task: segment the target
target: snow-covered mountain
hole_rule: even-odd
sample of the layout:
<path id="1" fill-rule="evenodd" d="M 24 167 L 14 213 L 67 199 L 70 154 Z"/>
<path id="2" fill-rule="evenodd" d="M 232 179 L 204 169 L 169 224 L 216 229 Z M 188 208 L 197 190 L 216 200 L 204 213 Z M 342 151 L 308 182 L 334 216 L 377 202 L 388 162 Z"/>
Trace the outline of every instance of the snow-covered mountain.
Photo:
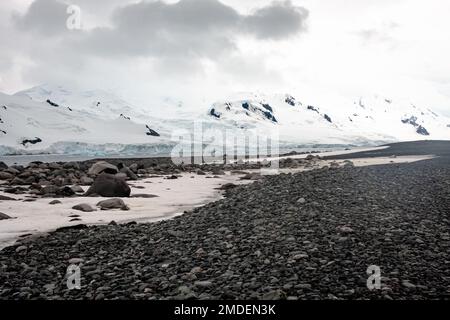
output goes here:
<path id="1" fill-rule="evenodd" d="M 280 133 L 280 138 L 284 143 L 323 144 L 371 144 L 375 143 L 429 139 L 450 139 L 450 119 L 434 112 L 429 108 L 420 107 L 406 101 L 394 100 L 378 96 L 362 98 L 337 105 L 327 106 L 318 106 L 312 103 L 305 103 L 290 95 L 269 95 L 243 93 L 235 96 L 231 99 L 213 104 L 207 114 L 217 122 L 225 123 L 229 126 L 244 129 L 259 127 L 277 127 Z"/>
<path id="2" fill-rule="evenodd" d="M 434 112 L 430 108 L 417 106 L 409 102 L 381 97 L 359 98 L 354 101 L 340 102 L 333 105 L 318 105 L 300 100 L 293 96 L 285 94 L 270 95 L 250 93 L 236 94 L 210 106 L 201 105 L 197 106 L 198 113 L 186 111 L 179 102 L 170 105 L 170 101 L 166 100 L 155 106 L 134 105 L 105 91 L 77 91 L 58 86 L 42 85 L 12 95 L 0 94 L 0 155 L 11 154 L 38 153 L 93 155 L 97 156 L 118 154 L 131 155 L 169 154 L 176 142 L 171 140 L 172 134 L 181 129 L 192 133 L 195 121 L 201 122 L 204 130 L 230 130 L 236 135 L 250 135 L 254 128 L 261 132 L 279 131 L 280 146 L 337 145 L 372 145 L 386 142 L 429 139 L 450 139 L 450 119 Z M 172 108 L 173 118 L 160 118 L 158 110 Z"/>
<path id="3" fill-rule="evenodd" d="M 168 133 L 157 119 L 146 114 L 141 110 L 128 104 L 124 101 L 102 91 L 95 91 L 74 93 L 61 87 L 40 86 L 12 95 L 0 94 L 0 154 L 44 152 L 49 153 L 81 154 L 100 155 L 111 153 L 120 153 L 133 154 L 141 148 L 143 152 L 164 153 L 170 150 L 171 144 L 167 139 Z M 136 147 L 130 149 L 131 144 Z"/>

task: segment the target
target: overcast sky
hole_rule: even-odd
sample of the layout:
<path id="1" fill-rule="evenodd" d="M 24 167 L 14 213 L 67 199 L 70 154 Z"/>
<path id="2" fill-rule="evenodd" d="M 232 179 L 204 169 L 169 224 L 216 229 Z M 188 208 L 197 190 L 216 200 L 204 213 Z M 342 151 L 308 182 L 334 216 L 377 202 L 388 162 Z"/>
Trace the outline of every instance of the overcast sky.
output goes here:
<path id="1" fill-rule="evenodd" d="M 76 0 L 1 0 L 0 8 L 0 91 L 10 93 L 41 83 L 52 83 L 85 88 L 114 90 L 127 98 L 132 96 L 140 100 L 150 100 L 167 96 L 176 100 L 210 101 L 235 91 L 260 91 L 270 93 L 290 93 L 319 102 L 334 95 L 357 97 L 372 94 L 379 94 L 389 97 L 403 97 L 450 114 L 450 18 L 450 0 L 300 0 L 282 1 L 260 0 L 182 0 L 178 1 Z M 65 24 L 70 15 L 65 11 L 71 3 L 81 8 L 81 30 L 69 30 Z"/>

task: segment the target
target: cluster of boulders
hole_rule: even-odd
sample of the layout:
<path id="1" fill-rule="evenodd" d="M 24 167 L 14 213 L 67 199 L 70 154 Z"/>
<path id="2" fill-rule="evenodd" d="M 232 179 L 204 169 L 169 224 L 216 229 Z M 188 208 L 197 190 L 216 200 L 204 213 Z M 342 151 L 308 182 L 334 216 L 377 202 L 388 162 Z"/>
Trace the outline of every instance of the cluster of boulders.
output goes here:
<path id="1" fill-rule="evenodd" d="M 143 178 L 155 176 L 168 175 L 167 179 L 177 179 L 179 174 L 189 172 L 198 175 L 206 175 L 217 176 L 224 175 L 226 171 L 237 172 L 244 170 L 260 169 L 264 167 L 270 167 L 271 163 L 265 160 L 258 162 L 251 162 L 240 160 L 233 163 L 223 164 L 174 164 L 170 158 L 139 159 L 135 162 L 131 159 L 114 160 L 55 163 L 31 162 L 28 166 L 16 165 L 8 166 L 0 161 L 0 179 L 1 183 L 0 190 L 12 194 L 28 194 L 33 197 L 68 197 L 77 196 L 130 197 L 131 190 L 126 181 L 133 181 Z M 321 158 L 312 154 L 303 159 L 284 158 L 279 161 L 279 168 L 296 168 L 300 167 L 313 168 L 319 165 Z M 86 193 L 81 186 L 90 186 Z M 244 179 L 258 180 L 254 177 L 249 176 Z"/>
<path id="2" fill-rule="evenodd" d="M 96 206 L 100 208 L 100 210 L 110 210 L 119 209 L 125 211 L 131 210 L 130 209 L 121 198 L 113 198 L 113 199 L 109 199 L 98 202 Z M 84 203 L 85 204 L 81 204 L 73 206 L 72 209 L 75 210 L 85 212 L 93 212 L 98 210 L 92 206 L 88 204 Z"/>
<path id="3" fill-rule="evenodd" d="M 313 168 L 321 159 L 321 157 L 317 155 L 311 155 L 313 154 L 309 155 L 305 158 L 297 158 L 299 159 L 287 157 L 289 158 L 286 158 L 280 159 L 279 164 L 280 168 L 299 168 L 297 167 Z"/>
<path id="4" fill-rule="evenodd" d="M 130 197 L 130 188 L 125 180 L 136 180 L 140 178 L 130 168 L 123 166 L 118 167 L 103 161 L 99 161 L 90 166 L 80 162 L 54 163 L 31 162 L 28 166 L 14 165 L 9 167 L 3 163 L 0 164 L 0 180 L 3 181 L 2 188 L 5 193 L 16 194 L 27 194 L 37 197 L 70 197 L 78 195 L 92 196 L 119 197 Z M 85 193 L 84 189 L 80 186 L 90 186 L 89 190 Z"/>

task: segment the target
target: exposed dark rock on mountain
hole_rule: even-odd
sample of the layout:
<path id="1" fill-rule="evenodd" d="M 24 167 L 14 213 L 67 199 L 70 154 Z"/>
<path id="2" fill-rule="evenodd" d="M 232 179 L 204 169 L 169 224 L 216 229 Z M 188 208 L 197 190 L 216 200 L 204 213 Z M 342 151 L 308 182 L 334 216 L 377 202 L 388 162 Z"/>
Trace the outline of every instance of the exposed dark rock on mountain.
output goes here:
<path id="1" fill-rule="evenodd" d="M 34 145 L 43 141 L 38 137 L 34 138 L 36 139 L 26 139 L 21 142 L 22 145 L 25 146 L 28 144 L 30 144 Z"/>
<path id="2" fill-rule="evenodd" d="M 420 125 L 417 122 L 418 118 L 415 116 L 411 116 L 410 118 L 402 119 L 401 121 L 405 124 L 410 124 L 414 126 L 414 127 L 418 127 Z"/>
<path id="3" fill-rule="evenodd" d="M 1 133 L 6 134 L 7 134 L 7 132 L 3 130 L 0 130 Z"/>
<path id="4" fill-rule="evenodd" d="M 418 118 L 415 116 L 411 116 L 410 118 L 406 118 L 401 120 L 403 124 L 409 124 L 415 127 L 418 134 L 426 136 L 429 136 L 430 134 L 427 129 L 418 123 Z"/>
<path id="5" fill-rule="evenodd" d="M 212 108 L 210 111 L 210 115 L 219 119 L 220 119 L 221 115 L 220 113 L 216 112 L 215 108 Z"/>
<path id="6" fill-rule="evenodd" d="M 296 99 L 293 97 L 288 95 L 285 100 L 286 103 L 292 106 L 295 106 L 296 104 Z"/>
<path id="7" fill-rule="evenodd" d="M 249 112 L 245 113 L 249 116 L 250 116 L 250 112 L 264 116 L 266 119 L 276 123 L 278 122 L 274 115 L 272 114 L 273 110 L 270 106 L 266 104 L 258 103 L 258 106 L 250 103 L 248 102 L 244 102 L 241 107 Z"/>
<path id="8" fill-rule="evenodd" d="M 273 108 L 268 104 L 262 104 L 263 107 L 267 110 L 271 112 L 273 112 Z"/>
<path id="9" fill-rule="evenodd" d="M 359 102 L 359 106 L 364 109 L 366 109 L 366 107 L 362 101 L 362 99 L 360 99 Z"/>
<path id="10" fill-rule="evenodd" d="M 158 137 L 161 135 L 159 133 L 152 129 L 147 125 L 146 126 L 146 127 L 148 131 L 148 132 L 145 133 L 149 136 L 153 136 Z"/>
<path id="11" fill-rule="evenodd" d="M 1 108 L 5 110 L 7 110 L 7 106 L 3 105 Z"/>
<path id="12" fill-rule="evenodd" d="M 422 126 L 420 124 L 417 128 L 416 132 L 421 135 L 428 136 L 431 134 Z"/>
<path id="13" fill-rule="evenodd" d="M 319 110 L 313 106 L 308 106 L 307 108 L 308 110 L 313 111 L 317 113 L 319 113 Z"/>
<path id="14" fill-rule="evenodd" d="M 271 112 L 267 111 L 265 112 L 263 112 L 263 113 L 267 119 L 275 123 L 277 123 L 278 122 L 274 115 Z"/>
<path id="15" fill-rule="evenodd" d="M 324 119 L 329 122 L 332 123 L 332 121 L 330 117 L 326 114 L 324 114 Z"/>
<path id="16" fill-rule="evenodd" d="M 4 170 L 9 168 L 8 167 L 4 162 L 0 161 L 0 170 Z"/>
<path id="17" fill-rule="evenodd" d="M 58 104 L 54 102 L 49 99 L 47 99 L 46 102 L 50 105 L 54 107 L 59 107 L 59 104 Z"/>
<path id="18" fill-rule="evenodd" d="M 130 117 L 123 115 L 125 114 L 120 114 L 120 117 L 126 119 L 127 120 L 131 120 L 131 118 Z"/>

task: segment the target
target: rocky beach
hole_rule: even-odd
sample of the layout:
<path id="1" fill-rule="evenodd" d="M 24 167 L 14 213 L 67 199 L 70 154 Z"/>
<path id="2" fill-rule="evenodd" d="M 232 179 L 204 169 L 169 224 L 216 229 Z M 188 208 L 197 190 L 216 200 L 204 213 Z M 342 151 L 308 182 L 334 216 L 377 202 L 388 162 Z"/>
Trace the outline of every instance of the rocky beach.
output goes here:
<path id="1" fill-rule="evenodd" d="M 0 252 L 0 299 L 206 299 L 318 300 L 326 299 L 450 299 L 450 234 L 449 230 L 450 194 L 450 142 L 426 141 L 396 144 L 370 151 L 341 155 L 289 155 L 280 160 L 280 174 L 264 176 L 258 173 L 265 163 L 237 163 L 225 165 L 172 165 L 169 159 L 136 159 L 58 163 L 32 163 L 28 167 L 3 165 L 0 172 L 1 188 L 0 203 L 14 207 L 15 202 L 64 201 L 81 200 L 71 209 L 81 212 L 115 210 L 113 216 L 133 209 L 133 196 L 149 201 L 159 196 L 142 189 L 143 182 L 158 178 L 160 182 L 182 179 L 203 179 L 201 183 L 216 180 L 222 195 L 217 200 L 189 210 L 168 220 L 150 223 L 129 219 L 121 223 L 104 221 L 102 226 L 81 220 L 72 221 L 58 230 L 43 234 L 24 235 L 20 240 Z M 81 289 L 68 290 L 66 270 L 71 265 L 78 265 L 81 271 Z M 378 266 L 381 271 L 381 286 L 373 290 L 368 289 L 369 266 Z M 0 216 L 0 225 L 15 217 L 4 211 Z M 91 204 L 82 202 L 83 197 L 96 200 Z"/>

